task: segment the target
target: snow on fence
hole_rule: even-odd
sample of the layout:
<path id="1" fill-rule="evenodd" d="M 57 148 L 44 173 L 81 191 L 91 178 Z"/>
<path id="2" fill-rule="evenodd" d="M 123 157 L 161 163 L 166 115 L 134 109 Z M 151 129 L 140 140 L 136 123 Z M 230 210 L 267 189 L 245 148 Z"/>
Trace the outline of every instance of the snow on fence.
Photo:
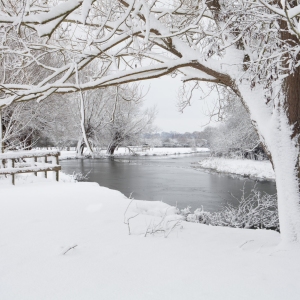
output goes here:
<path id="1" fill-rule="evenodd" d="M 0 175 L 12 175 L 12 184 L 15 185 L 15 175 L 21 173 L 34 173 L 37 177 L 37 172 L 44 172 L 45 179 L 47 176 L 47 172 L 52 171 L 56 172 L 56 181 L 59 181 L 59 172 L 61 168 L 58 157 L 60 154 L 60 152 L 56 150 L 50 151 L 44 151 L 36 152 L 24 151 L 0 154 Z M 51 158 L 51 161 L 48 161 L 48 158 Z"/>

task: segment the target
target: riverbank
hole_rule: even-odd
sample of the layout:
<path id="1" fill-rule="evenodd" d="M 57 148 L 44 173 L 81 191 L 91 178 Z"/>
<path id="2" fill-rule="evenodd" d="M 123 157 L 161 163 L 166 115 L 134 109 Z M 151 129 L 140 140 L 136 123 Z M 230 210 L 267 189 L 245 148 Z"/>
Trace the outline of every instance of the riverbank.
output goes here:
<path id="1" fill-rule="evenodd" d="M 194 164 L 198 165 L 198 161 L 208 156 L 208 152 L 199 154 L 190 154 L 159 156 L 135 156 L 127 157 L 125 156 L 112 159 L 77 159 L 63 160 L 61 163 L 63 172 L 70 174 L 77 173 L 88 174 L 88 182 L 97 182 L 102 186 L 118 190 L 127 196 L 131 194 L 135 199 L 154 200 L 163 201 L 171 205 L 176 205 L 181 209 L 191 206 L 191 211 L 203 206 L 206 211 L 213 212 L 220 211 L 225 205 L 230 203 L 235 207 L 238 203 L 236 198 L 240 199 L 243 189 L 246 194 L 249 194 L 255 185 L 257 190 L 263 193 L 276 194 L 276 185 L 272 182 L 257 182 L 248 179 L 246 185 L 241 177 L 233 176 L 220 176 L 214 172 L 193 169 Z"/>
<path id="2" fill-rule="evenodd" d="M 198 153 L 210 152 L 208 148 L 162 148 L 164 147 L 158 148 L 150 148 L 142 150 L 142 148 L 136 148 L 132 147 L 133 151 L 131 151 L 127 148 L 123 147 L 119 147 L 115 152 L 113 156 L 115 157 L 130 156 L 134 155 L 143 156 L 155 156 L 176 155 Z M 72 150 L 73 151 L 61 151 L 61 153 L 60 160 L 76 158 L 76 151 Z M 110 155 L 107 155 L 106 150 L 101 150 L 100 152 L 96 153 L 96 157 L 107 157 Z"/>
<path id="3" fill-rule="evenodd" d="M 270 161 L 260 161 L 244 159 L 238 159 L 220 158 L 210 157 L 202 160 L 198 162 L 198 165 L 194 165 L 195 168 L 200 168 L 207 169 L 222 173 L 231 174 L 242 175 L 240 176 L 248 177 L 253 179 L 268 180 L 275 181 L 275 174 Z"/>
<path id="4" fill-rule="evenodd" d="M 199 299 L 212 300 L 219 299 L 230 300 L 251 299 L 294 300 L 298 299 L 300 291 L 298 280 L 300 276 L 300 264 L 299 247 L 285 247 L 280 244 L 280 235 L 273 231 L 224 228 L 184 222 L 180 224 L 174 208 L 161 202 L 130 200 L 117 191 L 102 187 L 95 183 L 75 183 L 65 177 L 65 182 L 57 182 L 26 174 L 27 178 L 17 179 L 16 186 L 8 185 L 9 179 L 0 180 L 1 195 L 0 202 L 0 298 L 7 300 L 23 299 L 38 300 L 76 299 L 80 300 L 107 299 L 121 300 L 150 299 L 162 300 L 171 299 Z M 154 234 L 148 233 L 161 221 L 160 230 Z M 162 222 L 163 215 L 167 215 Z"/>

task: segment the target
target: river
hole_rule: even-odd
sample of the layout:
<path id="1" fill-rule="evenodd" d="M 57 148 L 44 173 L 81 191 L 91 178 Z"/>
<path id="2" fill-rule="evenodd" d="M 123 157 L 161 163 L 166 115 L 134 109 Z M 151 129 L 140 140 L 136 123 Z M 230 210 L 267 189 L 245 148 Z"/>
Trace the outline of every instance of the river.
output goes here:
<path id="1" fill-rule="evenodd" d="M 65 173 L 70 174 L 74 172 L 81 172 L 84 174 L 90 171 L 88 181 L 97 182 L 101 185 L 113 189 L 118 190 L 128 197 L 132 194 L 133 198 L 141 200 L 159 200 L 167 203 L 171 205 L 176 205 L 180 208 L 191 206 L 192 210 L 202 206 L 207 211 L 213 212 L 218 211 L 228 202 L 236 206 L 238 202 L 233 196 L 240 198 L 244 186 L 247 194 L 254 187 L 255 183 L 258 190 L 272 194 L 276 193 L 276 186 L 274 182 L 266 181 L 260 181 L 256 183 L 254 180 L 214 173 L 200 169 L 195 170 L 191 167 L 200 160 L 207 156 L 207 154 L 194 154 L 190 155 L 154 156 L 125 157 L 98 159 L 74 159 L 61 161 L 62 169 Z"/>

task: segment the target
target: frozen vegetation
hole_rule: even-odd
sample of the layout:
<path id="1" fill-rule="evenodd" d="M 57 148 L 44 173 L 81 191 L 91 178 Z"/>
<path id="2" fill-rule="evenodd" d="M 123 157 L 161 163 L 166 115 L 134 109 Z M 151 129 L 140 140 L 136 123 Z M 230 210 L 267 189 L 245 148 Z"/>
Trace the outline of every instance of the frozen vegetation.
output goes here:
<path id="1" fill-rule="evenodd" d="M 223 226 L 236 228 L 259 229 L 268 229 L 280 232 L 280 227 L 279 223 L 277 199 L 276 195 L 270 195 L 266 193 L 262 193 L 254 187 L 249 193 L 245 193 L 245 189 L 244 189 L 241 197 L 238 201 L 238 205 L 227 204 L 223 207 L 220 207 L 219 211 L 210 213 L 204 210 L 203 207 L 196 209 L 193 213 L 190 211 L 191 207 L 189 206 L 181 210 L 180 213 L 186 221 L 216 226 Z"/>
<path id="2" fill-rule="evenodd" d="M 10 300 L 28 299 L 32 300 L 63 299 L 98 299 L 138 299 L 204 299 L 208 300 L 217 299 L 295 300 L 299 298 L 300 288 L 299 284 L 300 270 L 299 246 L 282 244 L 279 233 L 274 231 L 225 228 L 185 222 L 176 213 L 176 209 L 161 202 L 151 202 L 128 199 L 120 192 L 101 187 L 95 183 L 76 183 L 66 175 L 61 174 L 62 182 L 57 182 L 34 176 L 18 176 L 15 187 L 11 187 L 9 179 L 0 180 L 1 191 L 0 206 L 0 298 Z"/>
<path id="3" fill-rule="evenodd" d="M 218 172 L 233 174 L 236 174 L 252 178 L 255 178 L 267 180 L 275 180 L 275 174 L 270 161 L 264 160 L 266 161 L 260 161 L 245 159 L 241 159 L 219 158 L 211 157 L 203 160 L 199 162 L 199 167 L 214 170 Z"/>

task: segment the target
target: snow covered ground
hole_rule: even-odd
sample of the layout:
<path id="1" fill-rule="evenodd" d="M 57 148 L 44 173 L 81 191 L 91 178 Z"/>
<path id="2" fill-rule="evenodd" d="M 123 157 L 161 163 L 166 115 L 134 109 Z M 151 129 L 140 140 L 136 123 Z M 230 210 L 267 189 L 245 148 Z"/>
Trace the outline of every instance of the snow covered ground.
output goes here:
<path id="1" fill-rule="evenodd" d="M 199 166 L 202 168 L 216 170 L 214 171 L 235 174 L 236 174 L 253 178 L 272 180 L 275 180 L 275 174 L 269 161 L 259 161 L 243 159 L 239 159 L 219 158 L 210 157 L 203 160 L 199 162 Z"/>
<path id="2" fill-rule="evenodd" d="M 173 299 L 238 300 L 245 299 L 266 300 L 299 299 L 300 258 L 298 246 L 280 246 L 280 235 L 273 231 L 224 228 L 184 222 L 170 231 L 178 219 L 174 208 L 163 203 L 134 200 L 126 211 L 130 200 L 119 192 L 102 187 L 95 183 L 74 183 L 65 176 L 61 176 L 65 182 L 58 182 L 27 175 L 17 177 L 16 186 L 11 186 L 8 179 L 0 180 L 1 195 L 0 202 L 0 300 L 50 300 L 62 299 L 83 300 L 90 299 L 139 300 L 149 299 L 162 300 Z M 160 222 L 164 214 L 166 216 L 160 226 L 166 233 L 149 234 L 145 238 L 145 232 Z M 131 235 L 128 234 L 128 226 L 123 223 L 133 216 L 137 216 L 129 220 Z"/>
<path id="3" fill-rule="evenodd" d="M 202 152 L 209 152 L 209 148 L 198 148 L 194 149 L 188 148 L 152 148 L 145 150 L 141 151 L 143 150 L 140 148 L 132 148 L 136 154 L 143 156 L 154 156 L 169 155 L 188 154 Z M 115 151 L 114 157 L 115 156 L 119 156 L 132 155 L 132 151 L 131 153 L 127 148 L 121 147 Z M 74 150 L 72 151 L 61 151 L 61 154 L 60 159 L 73 158 L 77 155 L 76 154 Z M 99 154 L 105 156 L 106 154 L 106 150 L 104 150 Z"/>

